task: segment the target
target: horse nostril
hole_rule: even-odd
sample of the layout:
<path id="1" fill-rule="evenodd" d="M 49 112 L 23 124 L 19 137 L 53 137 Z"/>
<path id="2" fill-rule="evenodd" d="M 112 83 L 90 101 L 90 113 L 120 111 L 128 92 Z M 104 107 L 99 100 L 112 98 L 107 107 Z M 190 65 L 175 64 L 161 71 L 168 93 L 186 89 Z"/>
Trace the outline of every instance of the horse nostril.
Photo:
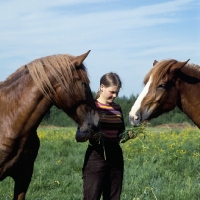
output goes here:
<path id="1" fill-rule="evenodd" d="M 89 129 L 93 128 L 92 127 L 92 124 L 90 123 L 87 124 Z"/>
<path id="2" fill-rule="evenodd" d="M 136 120 L 140 119 L 139 118 L 138 115 L 135 115 L 133 118 Z"/>
<path id="3" fill-rule="evenodd" d="M 129 118 L 132 122 L 133 121 L 139 120 L 139 116 L 140 115 L 136 114 L 132 116 L 130 114 Z"/>
<path id="4" fill-rule="evenodd" d="M 136 113 L 134 117 L 135 120 L 140 120 L 140 114 Z"/>

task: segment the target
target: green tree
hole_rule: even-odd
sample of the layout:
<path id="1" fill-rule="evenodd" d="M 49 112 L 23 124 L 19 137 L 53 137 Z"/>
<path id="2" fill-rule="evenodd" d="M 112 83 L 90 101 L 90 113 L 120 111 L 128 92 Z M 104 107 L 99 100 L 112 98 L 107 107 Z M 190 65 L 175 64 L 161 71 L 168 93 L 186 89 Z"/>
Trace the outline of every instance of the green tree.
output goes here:
<path id="1" fill-rule="evenodd" d="M 61 110 L 54 106 L 53 106 L 50 111 L 50 115 L 48 114 L 45 116 L 42 122 L 43 125 L 50 125 L 68 127 L 77 126 L 75 122 L 70 118 Z M 150 126 L 154 126 L 163 124 L 174 123 L 180 123 L 187 122 L 192 125 L 193 125 L 193 123 L 180 109 L 176 107 L 175 109 L 167 113 L 165 113 L 158 117 L 149 121 Z M 130 127 L 131 125 L 129 121 L 129 113 L 134 103 L 137 98 L 137 96 L 131 95 L 129 98 L 125 96 L 119 97 L 116 98 L 115 102 L 121 105 L 122 111 L 123 111 L 124 119 L 126 127 Z M 95 97 L 97 93 L 93 92 L 92 93 L 93 97 Z"/>

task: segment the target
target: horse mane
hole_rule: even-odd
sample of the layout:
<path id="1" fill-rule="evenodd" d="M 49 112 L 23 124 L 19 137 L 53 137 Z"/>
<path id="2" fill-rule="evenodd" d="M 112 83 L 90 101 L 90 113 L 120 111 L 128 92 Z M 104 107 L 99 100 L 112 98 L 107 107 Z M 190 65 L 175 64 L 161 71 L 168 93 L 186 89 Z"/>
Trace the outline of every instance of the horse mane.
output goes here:
<path id="1" fill-rule="evenodd" d="M 49 56 L 34 60 L 25 66 L 29 69 L 29 72 L 35 83 L 43 94 L 45 95 L 48 100 L 52 101 L 52 100 L 49 94 L 54 94 L 56 93 L 52 85 L 51 81 L 46 72 L 45 69 L 48 69 L 49 73 L 55 78 L 58 83 L 62 85 L 66 90 L 68 92 L 70 92 L 72 97 L 73 97 L 74 92 L 73 94 L 74 89 L 76 89 L 76 83 L 75 79 L 79 79 L 83 81 L 87 84 L 89 84 L 89 79 L 88 79 L 86 67 L 83 64 L 76 69 L 76 68 L 72 63 L 70 59 L 74 57 L 68 54 L 60 54 L 62 55 L 57 55 Z M 73 83 L 73 87 L 71 87 L 72 85 Z"/>
<path id="2" fill-rule="evenodd" d="M 159 62 L 153 67 L 151 69 L 145 77 L 143 82 L 144 82 L 145 85 L 148 81 L 151 75 L 152 76 L 154 77 L 154 83 L 152 84 L 156 84 L 161 80 L 159 79 L 163 78 L 166 73 L 169 72 L 170 69 L 172 65 L 179 61 L 177 61 L 173 59 L 169 59 L 171 60 L 164 60 L 160 62 Z"/>
<path id="3" fill-rule="evenodd" d="M 151 76 L 155 77 L 154 78 L 152 84 L 154 88 L 158 83 L 159 83 L 162 78 L 164 81 L 167 76 L 166 76 L 170 71 L 171 66 L 179 62 L 180 61 L 178 61 L 174 59 L 170 59 L 168 60 L 164 60 L 160 62 L 159 62 L 153 67 L 151 69 L 144 78 L 144 80 L 143 82 L 145 86 Z M 195 73 L 200 71 L 200 67 L 199 66 L 195 64 L 191 64 L 187 63 L 184 68 L 185 69 L 189 69 L 191 74 L 192 73 L 195 75 L 193 76 L 197 76 L 200 73 Z M 200 78 L 199 76 L 198 78 Z"/>

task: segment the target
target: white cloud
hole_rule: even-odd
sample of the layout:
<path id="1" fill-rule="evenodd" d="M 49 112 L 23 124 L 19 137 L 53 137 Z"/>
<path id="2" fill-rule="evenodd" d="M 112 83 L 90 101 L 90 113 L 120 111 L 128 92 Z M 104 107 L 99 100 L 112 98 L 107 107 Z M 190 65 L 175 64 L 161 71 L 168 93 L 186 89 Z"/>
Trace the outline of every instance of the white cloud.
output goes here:
<path id="1" fill-rule="evenodd" d="M 71 0 L 67 1 L 63 0 L 53 1 L 26 1 L 22 0 L 14 1 L 0 1 L 0 10 L 1 14 L 0 23 L 0 61 L 6 67 L 0 67 L 0 70 L 7 68 L 9 71 L 0 74 L 0 80 L 3 80 L 17 68 L 33 59 L 51 54 L 66 53 L 77 55 L 85 52 L 90 49 L 92 50 L 86 61 L 89 73 L 91 78 L 92 88 L 97 88 L 99 83 L 100 76 L 108 71 L 116 71 L 120 73 L 124 80 L 123 94 L 129 95 L 134 92 L 138 92 L 141 85 L 144 74 L 146 73 L 154 59 L 163 59 L 172 57 L 176 59 L 187 59 L 190 57 L 200 64 L 199 55 L 200 41 L 199 36 L 200 30 L 194 25 L 190 22 L 197 23 L 200 17 L 186 16 L 190 11 L 196 8 L 198 1 L 192 0 L 177 0 L 143 6 L 120 9 L 120 5 L 117 9 L 108 9 L 91 12 L 84 12 L 83 8 L 80 12 L 76 12 L 76 5 L 82 8 L 86 7 L 105 2 L 105 9 L 108 1 Z M 73 6 L 74 12 L 67 10 Z M 131 84 L 133 87 L 133 92 L 130 91 Z M 138 79 L 137 84 L 132 80 Z M 129 66 L 128 71 L 123 69 Z M 121 0 L 121 5 L 125 2 Z M 194 26 L 196 31 L 192 31 Z M 129 80 L 125 80 L 127 76 Z M 134 78 L 135 74 L 138 76 Z"/>

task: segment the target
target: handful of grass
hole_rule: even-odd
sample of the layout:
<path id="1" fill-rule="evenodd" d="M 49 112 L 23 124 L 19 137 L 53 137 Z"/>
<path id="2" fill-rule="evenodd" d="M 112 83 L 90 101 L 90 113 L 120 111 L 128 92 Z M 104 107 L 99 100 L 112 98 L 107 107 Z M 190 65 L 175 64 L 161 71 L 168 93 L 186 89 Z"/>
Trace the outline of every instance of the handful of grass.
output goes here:
<path id="1" fill-rule="evenodd" d="M 133 139 L 140 135 L 143 135 L 145 139 L 146 127 L 146 123 L 144 123 L 139 126 L 130 128 L 126 130 L 122 133 L 121 133 L 119 137 L 120 137 L 120 143 L 124 143 L 130 139 Z"/>

